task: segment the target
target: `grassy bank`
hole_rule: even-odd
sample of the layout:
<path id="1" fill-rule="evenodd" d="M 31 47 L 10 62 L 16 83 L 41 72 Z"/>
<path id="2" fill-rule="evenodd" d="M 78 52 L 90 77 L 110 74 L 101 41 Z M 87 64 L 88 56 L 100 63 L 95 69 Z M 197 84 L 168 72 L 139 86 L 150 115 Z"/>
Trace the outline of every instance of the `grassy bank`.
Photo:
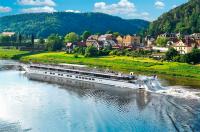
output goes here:
<path id="1" fill-rule="evenodd" d="M 91 66 L 95 66 L 104 68 L 108 68 L 113 70 L 125 72 L 133 72 L 141 74 L 150 74 L 148 75 L 157 74 L 167 76 L 179 77 L 191 79 L 200 81 L 200 65 L 195 65 L 197 66 L 182 63 L 170 62 L 163 62 L 154 60 L 147 58 L 136 58 L 128 57 L 110 56 L 94 58 L 86 58 L 82 56 L 75 58 L 74 55 L 68 54 L 64 52 L 39 53 L 30 53 L 22 51 L 18 51 L 14 49 L 10 50 L 8 50 L 0 49 L 0 58 L 9 59 L 16 59 L 25 62 L 47 63 L 49 64 L 54 63 L 68 63 L 83 64 Z"/>
<path id="2" fill-rule="evenodd" d="M 17 50 L 14 48 L 10 49 L 6 49 L 0 48 L 0 58 L 3 59 L 12 59 L 16 56 L 19 55 L 23 55 L 28 53 L 30 52 L 25 51 L 21 51 Z"/>
<path id="3" fill-rule="evenodd" d="M 155 74 L 168 75 L 181 77 L 185 77 L 199 79 L 200 81 L 200 67 L 182 63 L 170 62 L 162 62 L 154 60 L 147 58 L 138 58 L 126 57 L 110 56 L 95 58 L 86 58 L 82 56 L 80 56 L 76 58 L 72 55 L 66 54 L 63 52 L 57 52 L 59 53 L 53 52 L 55 53 L 44 53 L 27 56 L 21 58 L 21 61 L 26 62 L 30 62 L 28 61 L 34 62 L 41 63 L 39 62 L 46 63 L 67 63 L 84 64 L 92 66 L 96 66 L 105 68 L 105 67 L 118 71 L 128 72 L 132 72 L 148 74 Z"/>

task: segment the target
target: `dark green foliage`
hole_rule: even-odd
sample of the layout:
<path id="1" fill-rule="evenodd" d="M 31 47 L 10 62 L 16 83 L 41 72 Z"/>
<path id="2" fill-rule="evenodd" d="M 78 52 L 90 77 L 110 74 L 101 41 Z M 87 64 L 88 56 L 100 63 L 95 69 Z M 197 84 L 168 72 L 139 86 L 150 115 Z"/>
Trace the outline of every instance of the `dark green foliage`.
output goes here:
<path id="1" fill-rule="evenodd" d="M 79 57 L 78 54 L 74 54 L 74 58 L 78 58 Z"/>
<path id="2" fill-rule="evenodd" d="M 38 43 L 41 44 L 45 44 L 45 40 L 42 38 L 40 38 Z"/>
<path id="3" fill-rule="evenodd" d="M 109 55 L 110 51 L 111 50 L 105 49 L 101 49 L 103 50 L 99 50 L 98 55 L 101 56 L 105 56 Z"/>
<path id="4" fill-rule="evenodd" d="M 72 33 L 68 33 L 65 37 L 65 42 L 66 42 L 69 43 L 67 42 L 73 43 L 78 41 L 79 40 L 79 36 L 74 32 L 70 32 Z"/>
<path id="5" fill-rule="evenodd" d="M 172 61 L 173 59 L 176 59 L 174 58 L 175 57 L 179 55 L 179 53 L 178 53 L 179 52 L 174 49 L 174 48 L 171 48 L 166 52 L 166 54 L 165 54 L 165 60 L 169 60 L 169 61 Z M 176 58 L 177 59 L 177 58 Z"/>
<path id="6" fill-rule="evenodd" d="M 85 54 L 86 47 L 77 47 L 73 49 L 73 53 L 82 55 L 86 55 Z"/>
<path id="7" fill-rule="evenodd" d="M 124 56 L 127 55 L 125 56 L 139 57 L 146 57 L 151 55 L 152 53 L 152 51 L 146 50 L 141 50 L 143 49 L 139 50 L 136 50 L 132 51 L 134 50 L 122 49 L 115 49 L 117 50 L 112 50 L 110 53 L 110 55 Z"/>
<path id="8" fill-rule="evenodd" d="M 91 34 L 89 31 L 84 31 L 81 37 L 82 37 L 82 40 L 86 41 L 87 39 Z"/>
<path id="9" fill-rule="evenodd" d="M 189 2 L 169 11 L 169 12 L 164 14 L 157 19 L 157 20 L 150 24 L 149 29 L 148 27 L 147 33 L 151 35 L 155 35 L 155 36 L 165 32 L 180 32 L 184 34 L 190 34 L 196 32 L 200 32 L 200 1 L 198 0 L 189 0 Z"/>
<path id="10" fill-rule="evenodd" d="M 200 49 L 193 49 L 193 51 L 192 52 L 185 55 L 183 57 L 181 61 L 182 62 L 191 63 L 192 64 L 196 64 L 200 63 Z"/>
<path id="11" fill-rule="evenodd" d="M 123 34 L 133 34 L 138 32 L 142 29 L 148 28 L 147 27 L 149 23 L 149 22 L 142 20 L 134 19 L 136 20 L 127 20 L 105 14 L 99 13 L 71 13 L 61 12 L 57 12 L 55 13 L 44 13 L 28 14 L 24 14 L 9 16 L 1 17 L 0 20 L 0 32 L 4 31 L 8 31 L 19 32 L 23 34 L 35 34 L 37 38 L 38 37 L 48 37 L 50 34 L 55 33 L 63 36 L 70 32 L 75 32 L 80 35 L 81 34 L 85 31 L 89 31 L 92 33 L 104 33 L 109 30 L 111 30 L 115 32 L 119 32 Z"/>
<path id="12" fill-rule="evenodd" d="M 168 41 L 170 41 L 165 37 L 157 37 L 156 42 L 157 46 L 165 47 L 166 46 Z"/>
<path id="13" fill-rule="evenodd" d="M 34 35 L 32 33 L 31 38 L 31 47 L 34 48 Z"/>
<path id="14" fill-rule="evenodd" d="M 6 36 L 0 35 L 0 43 L 6 43 L 10 42 L 10 39 L 12 39 L 8 36 Z"/>
<path id="15" fill-rule="evenodd" d="M 179 55 L 177 51 L 175 49 L 171 48 L 167 51 L 169 52 L 166 52 L 165 59 L 170 61 L 179 62 L 192 64 L 196 64 L 200 63 L 200 49 L 198 49 L 194 48 L 191 53 L 190 53 L 183 55 Z"/>
<path id="16" fill-rule="evenodd" d="M 90 46 L 86 48 L 85 53 L 85 57 L 93 57 L 98 56 L 98 49 L 97 48 L 93 46 Z"/>
<path id="17" fill-rule="evenodd" d="M 56 34 L 57 35 L 53 34 L 49 36 L 47 42 L 47 47 L 48 51 L 57 51 L 62 49 L 63 45 L 63 38 Z"/>

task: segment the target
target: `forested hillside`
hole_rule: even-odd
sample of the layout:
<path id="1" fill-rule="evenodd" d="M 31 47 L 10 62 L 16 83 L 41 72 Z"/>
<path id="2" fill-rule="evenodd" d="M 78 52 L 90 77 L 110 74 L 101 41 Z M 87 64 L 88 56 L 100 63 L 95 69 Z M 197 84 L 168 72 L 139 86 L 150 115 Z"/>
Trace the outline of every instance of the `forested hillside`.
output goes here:
<path id="1" fill-rule="evenodd" d="M 157 20 L 151 23 L 147 31 L 148 34 L 153 35 L 157 35 L 166 32 L 179 32 L 183 33 L 188 34 L 196 32 L 200 32 L 200 0 L 189 0 L 188 2 L 180 6 L 175 8 L 159 17 Z"/>
<path id="2" fill-rule="evenodd" d="M 65 35 L 66 33 L 73 32 L 80 34 L 84 31 L 87 30 L 93 33 L 104 33 L 109 30 L 122 33 L 123 34 L 133 34 L 139 32 L 140 30 L 148 27 L 149 22 L 142 20 L 127 20 L 116 17 L 110 15 L 99 13 L 71 13 L 61 12 L 57 12 L 55 13 L 46 13 L 28 14 L 24 14 L 9 16 L 1 17 L 0 20 L 0 32 L 7 31 L 19 32 L 23 34 L 34 34 L 37 36 L 42 37 L 46 37 L 53 33 L 57 33 L 60 35 Z"/>

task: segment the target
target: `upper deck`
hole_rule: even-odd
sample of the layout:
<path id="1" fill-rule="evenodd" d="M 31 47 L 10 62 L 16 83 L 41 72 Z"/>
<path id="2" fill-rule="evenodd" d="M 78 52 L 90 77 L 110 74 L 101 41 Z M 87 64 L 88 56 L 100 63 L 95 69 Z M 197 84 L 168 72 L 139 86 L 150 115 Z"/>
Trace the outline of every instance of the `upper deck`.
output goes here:
<path id="1" fill-rule="evenodd" d="M 136 77 L 128 75 L 113 73 L 105 72 L 101 72 L 96 69 L 92 69 L 92 70 L 88 68 L 87 70 L 87 66 L 79 67 L 78 65 L 74 66 L 76 65 L 67 65 L 67 68 L 65 64 L 64 66 L 60 65 L 58 66 L 57 64 L 56 66 L 50 65 L 43 65 L 37 64 L 39 65 L 33 64 L 35 65 L 30 65 L 30 68 L 39 69 L 48 70 L 52 71 L 65 72 L 79 74 L 87 75 L 92 76 L 106 78 L 110 78 L 122 80 L 131 80 L 135 78 Z"/>

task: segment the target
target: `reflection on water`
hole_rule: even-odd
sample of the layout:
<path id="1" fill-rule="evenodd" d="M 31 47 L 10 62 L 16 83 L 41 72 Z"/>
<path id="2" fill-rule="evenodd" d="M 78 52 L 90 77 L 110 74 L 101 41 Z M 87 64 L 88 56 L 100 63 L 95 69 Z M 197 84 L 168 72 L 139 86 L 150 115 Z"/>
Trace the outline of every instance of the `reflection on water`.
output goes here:
<path id="1" fill-rule="evenodd" d="M 47 83 L 29 80 L 24 74 L 18 71 L 10 70 L 11 71 L 5 70 L 0 72 L 0 131 L 16 132 L 20 131 L 43 132 L 74 132 L 79 131 L 88 132 L 92 131 L 97 132 L 127 132 L 131 131 L 146 132 L 157 132 L 180 131 L 193 131 L 198 132 L 200 129 L 200 102 L 198 99 L 176 98 L 172 96 L 163 95 L 140 90 L 125 90 L 112 88 L 108 86 L 70 81 L 68 85 L 61 86 Z"/>

